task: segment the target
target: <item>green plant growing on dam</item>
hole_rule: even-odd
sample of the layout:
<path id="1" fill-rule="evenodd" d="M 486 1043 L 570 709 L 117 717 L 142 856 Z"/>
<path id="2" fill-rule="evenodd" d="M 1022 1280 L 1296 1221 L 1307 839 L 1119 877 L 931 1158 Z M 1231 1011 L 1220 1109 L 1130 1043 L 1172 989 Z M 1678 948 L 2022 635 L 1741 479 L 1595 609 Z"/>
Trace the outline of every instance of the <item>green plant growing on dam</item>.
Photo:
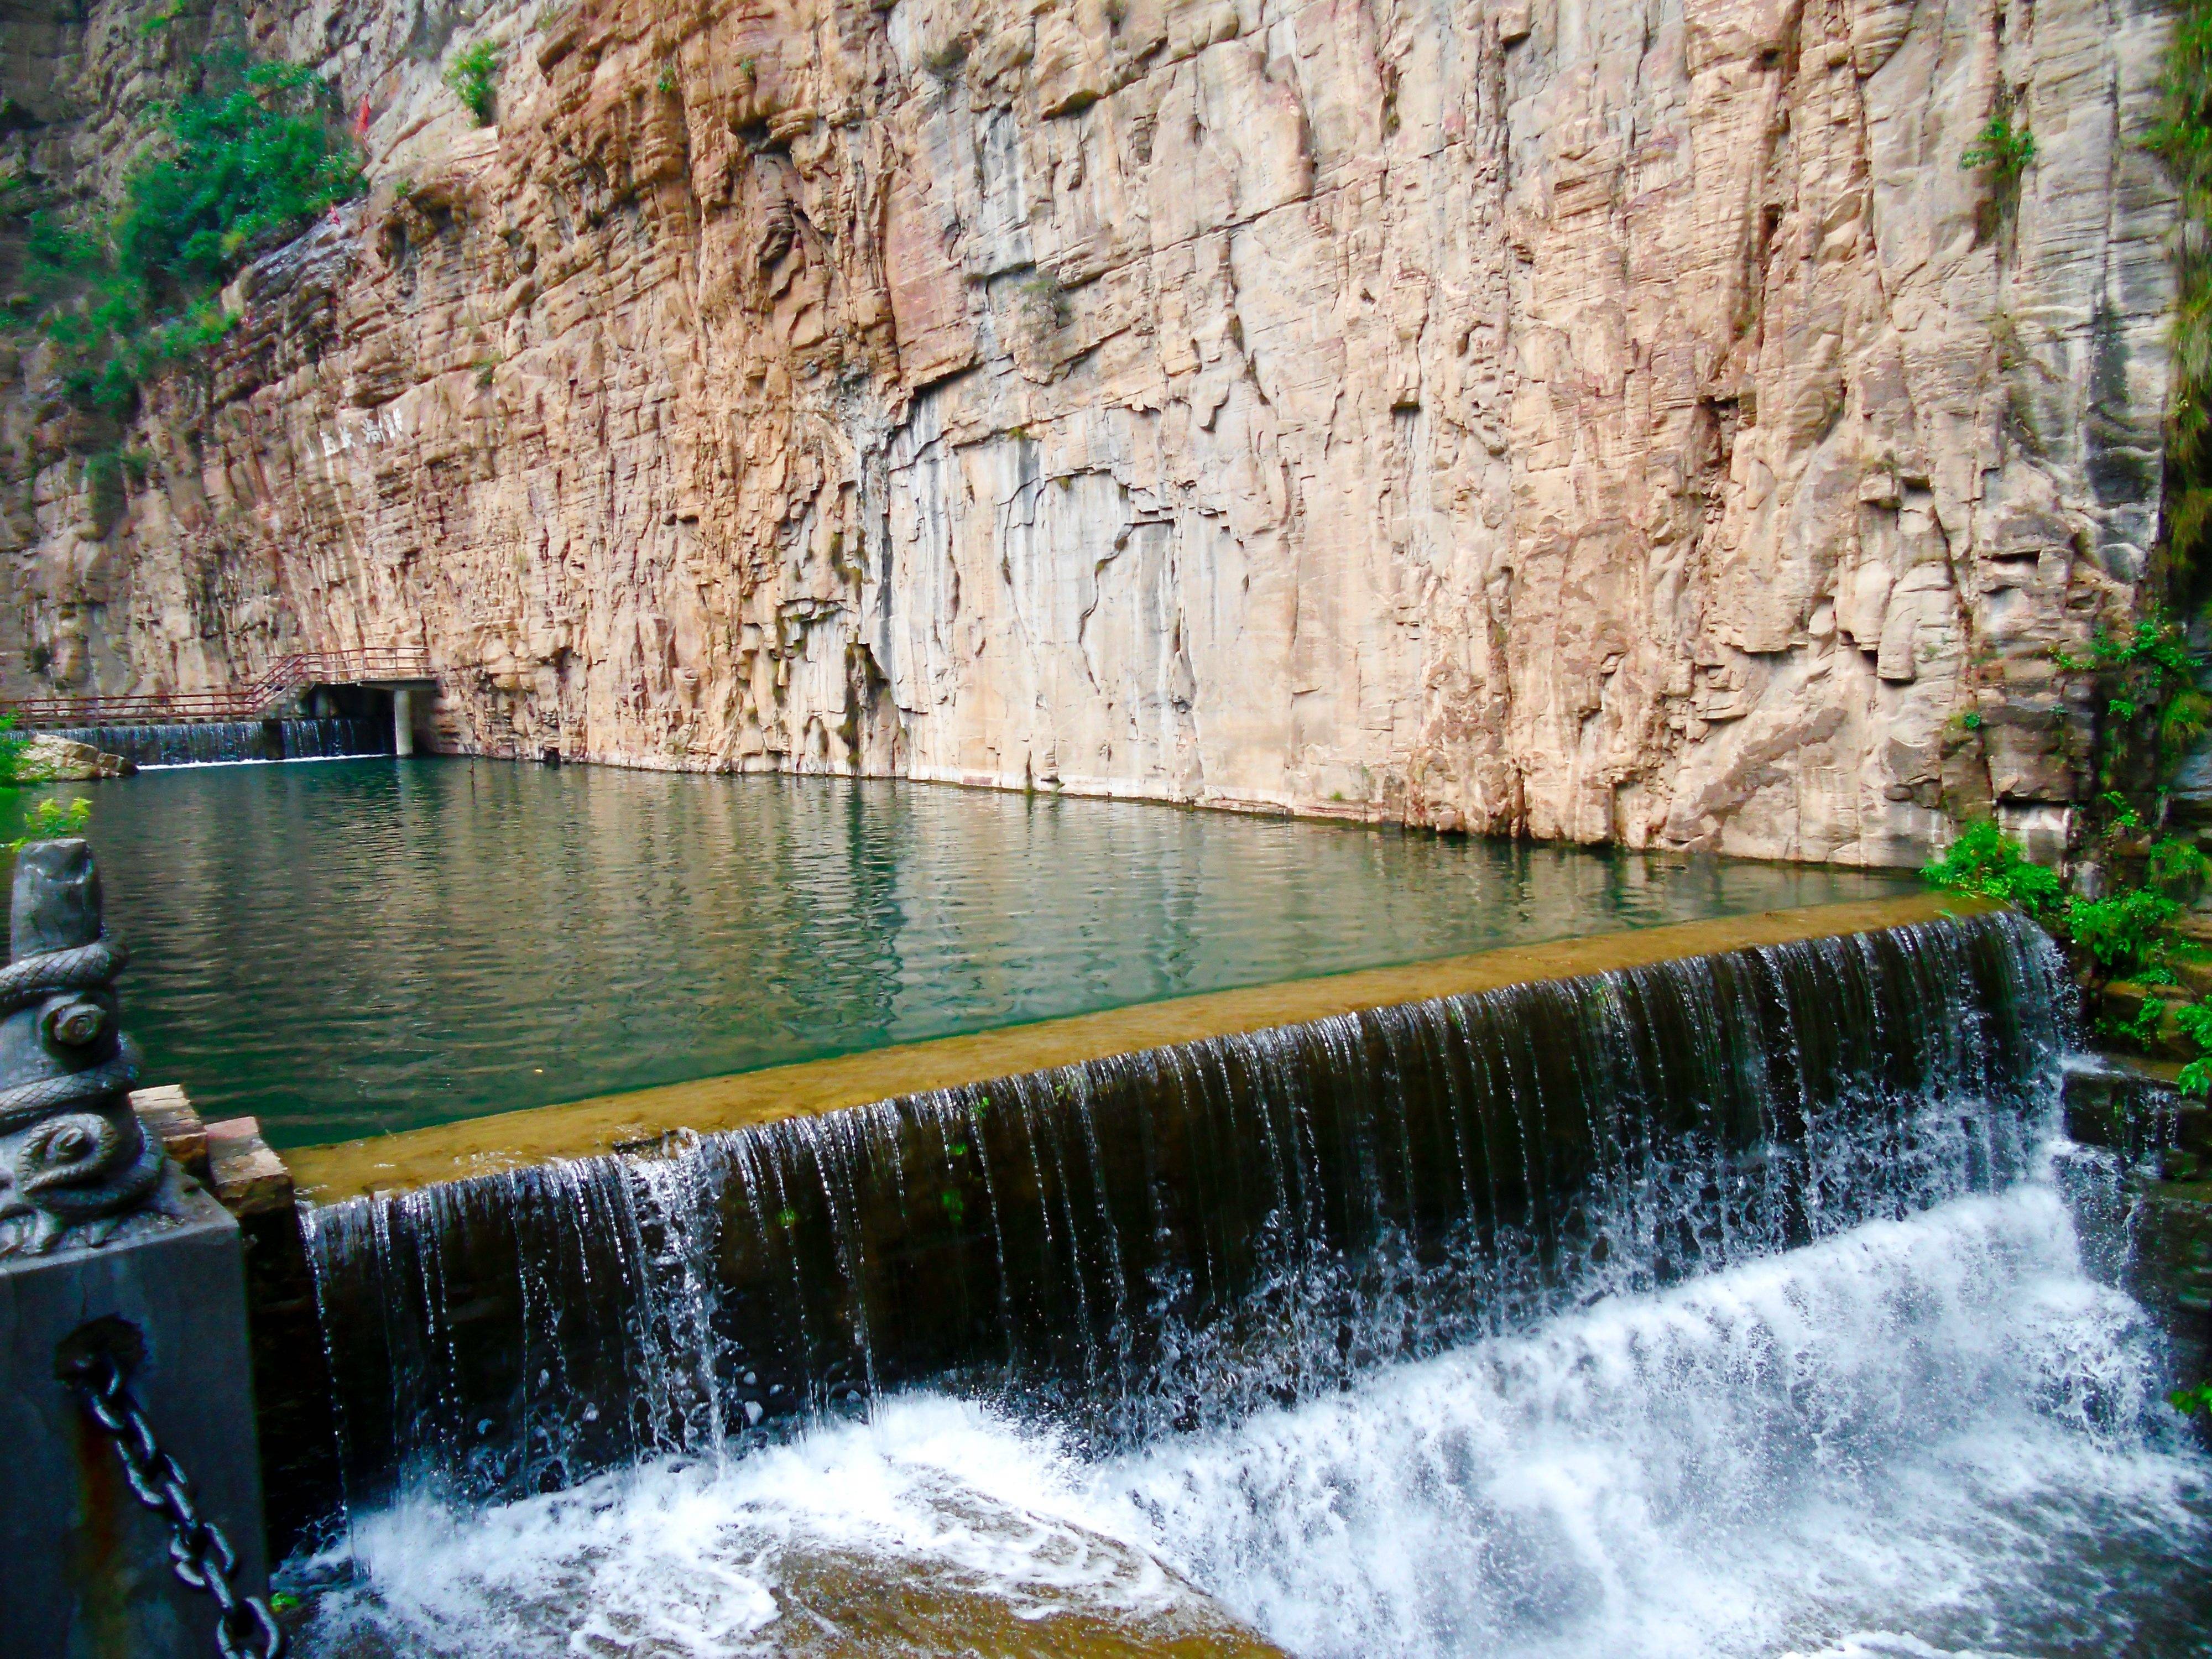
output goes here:
<path id="1" fill-rule="evenodd" d="M 234 322 L 216 296 L 222 285 L 256 255 L 297 234 L 316 216 L 364 189 L 354 149 L 333 127 L 328 87 L 308 68 L 228 52 L 197 58 L 198 92 L 159 111 L 160 128 L 149 154 L 125 178 L 119 208 L 108 216 L 75 224 L 43 208 L 27 215 L 20 290 L 28 303 L 10 324 L 34 328 L 58 347 L 64 386 L 78 402 L 118 413 L 134 404 L 140 385 L 224 337 Z"/>
<path id="2" fill-rule="evenodd" d="M 1923 867 L 1922 877 L 1933 886 L 1986 896 L 2013 905 L 2055 934 L 2100 980 L 2128 979 L 2148 984 L 2176 984 L 2175 967 L 2190 948 L 2170 935 L 2168 927 L 2184 908 L 2183 902 L 2157 882 L 2124 887 L 2095 898 L 2066 894 L 2058 872 L 2030 860 L 2020 845 L 1991 819 L 1967 824 L 1940 859 Z M 2202 881 L 2207 862 L 2193 846 L 2170 837 L 2155 844 L 2145 863 L 2177 884 Z"/>
<path id="3" fill-rule="evenodd" d="M 480 41 L 461 52 L 449 66 L 444 78 L 447 85 L 471 112 L 479 125 L 492 125 L 495 111 L 495 84 L 500 64 L 499 54 L 490 43 Z"/>
<path id="4" fill-rule="evenodd" d="M 2183 1092 L 2201 1097 L 2212 1092 L 2212 1004 L 2199 1002 L 2180 1006 L 2175 1012 L 2176 1022 L 2183 1034 L 2205 1052 L 2183 1066 L 2176 1082 Z"/>
<path id="5" fill-rule="evenodd" d="M 2118 785 L 2147 777 L 2160 787 L 2212 720 L 2212 700 L 2196 686 L 2196 669 L 2180 627 L 2162 611 L 2154 610 L 2118 634 L 2100 627 L 2093 635 L 2083 655 L 2055 647 L 2049 656 L 2062 672 L 2088 676 L 2102 708 L 2097 775 L 2100 799 L 2116 818 L 2129 808 Z"/>
<path id="6" fill-rule="evenodd" d="M 2067 900 L 2062 932 L 2069 943 L 2093 963 L 2103 979 L 2129 979 L 2148 984 L 2174 984 L 2177 947 L 2164 930 L 2183 908 L 2179 902 L 2148 887 L 2127 888 L 2094 900 L 2075 896 Z"/>
<path id="7" fill-rule="evenodd" d="M 2146 988 L 2142 1002 L 2129 1018 L 2106 1017 L 2100 1026 L 2106 1035 L 2150 1048 L 2160 1042 L 2169 1012 L 2180 1034 L 2201 1052 L 2181 1068 L 2177 1085 L 2187 1095 L 2212 1097 L 2212 1000 L 2194 1000 L 2180 988 L 2181 969 L 2203 955 L 2203 946 L 2175 934 L 2172 926 L 2187 905 L 2212 883 L 2212 862 L 2197 847 L 2177 836 L 2154 841 L 2140 860 L 2141 878 L 2095 898 L 2064 893 L 2057 872 L 2033 864 L 2013 839 L 1991 820 L 1968 823 L 1941 859 L 1923 867 L 1923 878 L 1940 888 L 1984 896 L 2010 903 L 2050 930 L 2064 945 L 2088 986 L 2124 980 Z M 2107 834 L 2130 835 L 2141 828 L 2136 813 L 2108 797 L 2102 803 L 2113 814 Z M 2151 994 L 2171 987 L 2172 997 Z"/>

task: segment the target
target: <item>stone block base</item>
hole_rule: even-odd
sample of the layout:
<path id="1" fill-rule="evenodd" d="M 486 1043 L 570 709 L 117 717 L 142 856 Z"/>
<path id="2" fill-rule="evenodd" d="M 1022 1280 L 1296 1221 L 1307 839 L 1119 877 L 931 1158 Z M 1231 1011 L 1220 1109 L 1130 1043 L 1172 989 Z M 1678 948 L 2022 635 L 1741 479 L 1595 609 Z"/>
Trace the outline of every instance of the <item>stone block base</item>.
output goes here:
<path id="1" fill-rule="evenodd" d="M 265 1591 L 266 1569 L 239 1224 L 213 1198 L 194 1188 L 185 1194 L 184 1220 L 136 1217 L 106 1246 L 0 1261 L 0 1646 L 14 1659 L 201 1659 L 215 1651 L 213 1601 L 179 1583 L 170 1568 L 167 1522 L 135 1499 L 113 1445 L 56 1373 L 57 1348 L 91 1320 L 118 1317 L 137 1329 L 145 1350 L 129 1382 L 162 1447 L 183 1467 L 201 1512 L 222 1528 L 240 1557 L 234 1583 L 244 1595 Z"/>

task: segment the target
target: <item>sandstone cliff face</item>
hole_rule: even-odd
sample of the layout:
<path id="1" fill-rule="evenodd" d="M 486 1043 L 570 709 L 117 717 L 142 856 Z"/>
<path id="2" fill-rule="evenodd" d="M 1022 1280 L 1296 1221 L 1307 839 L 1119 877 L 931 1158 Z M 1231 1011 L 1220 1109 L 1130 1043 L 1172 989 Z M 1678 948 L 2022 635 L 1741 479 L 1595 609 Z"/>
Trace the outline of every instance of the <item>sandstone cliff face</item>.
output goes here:
<path id="1" fill-rule="evenodd" d="M 2151 0 L 598 0 L 453 18 L 413 0 L 258 9 L 264 50 L 320 64 L 368 112 L 374 195 L 242 278 L 243 325 L 204 376 L 165 386 L 131 440 L 153 463 L 100 512 L 81 463 L 38 449 L 40 361 L 17 362 L 9 430 L 35 479 L 9 519 L 21 629 L 7 682 L 117 690 L 222 683 L 296 645 L 425 642 L 441 672 L 441 733 L 452 746 L 680 767 L 843 770 L 1381 817 L 1434 826 L 1869 863 L 1918 859 L 1953 811 L 1990 798 L 2032 819 L 2082 790 L 2092 711 L 2069 696 L 2046 653 L 2132 605 L 2156 527 L 2170 195 L 2140 141 L 2166 22 Z M 124 5 L 96 4 L 52 47 L 59 114 L 19 142 L 106 167 L 146 47 Z M 2003 91 L 2014 95 L 2039 150 L 2013 213 L 1960 161 Z M 502 43 L 498 127 L 477 130 L 438 81 L 439 57 L 477 37 Z"/>

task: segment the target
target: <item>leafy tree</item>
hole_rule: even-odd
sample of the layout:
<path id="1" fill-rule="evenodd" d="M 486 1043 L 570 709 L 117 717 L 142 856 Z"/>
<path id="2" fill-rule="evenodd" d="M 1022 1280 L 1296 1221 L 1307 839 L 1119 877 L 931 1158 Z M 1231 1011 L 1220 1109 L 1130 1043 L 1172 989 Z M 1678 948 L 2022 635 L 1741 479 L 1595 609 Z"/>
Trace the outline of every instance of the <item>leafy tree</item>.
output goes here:
<path id="1" fill-rule="evenodd" d="M 106 221 L 74 226 L 44 210 L 29 214 L 21 290 L 40 330 L 61 349 L 65 381 L 74 396 L 98 408 L 127 409 L 142 382 L 220 338 L 230 325 L 216 291 L 253 257 L 299 233 L 319 215 L 365 188 L 356 155 L 331 122 L 327 86 L 304 65 L 261 62 L 235 52 L 201 57 L 199 93 L 161 111 L 161 141 L 125 180 L 121 209 Z"/>
<path id="2" fill-rule="evenodd" d="M 223 283 L 254 254 L 293 235 L 313 217 L 362 192 L 363 179 L 351 146 L 331 126 L 326 85 L 305 65 L 252 62 L 234 57 L 215 66 L 219 81 L 233 81 L 219 95 L 185 100 L 169 112 L 166 125 L 173 152 L 136 170 L 125 186 L 126 206 L 114 229 L 115 254 L 122 273 L 138 281 L 156 305 L 174 307 Z"/>

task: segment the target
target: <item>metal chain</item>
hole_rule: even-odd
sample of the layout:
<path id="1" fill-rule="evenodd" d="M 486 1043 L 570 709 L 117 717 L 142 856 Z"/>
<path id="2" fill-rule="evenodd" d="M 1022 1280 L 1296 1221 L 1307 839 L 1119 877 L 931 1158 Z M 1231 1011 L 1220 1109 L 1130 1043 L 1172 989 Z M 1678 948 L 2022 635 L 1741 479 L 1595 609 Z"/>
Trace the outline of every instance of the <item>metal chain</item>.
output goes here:
<path id="1" fill-rule="evenodd" d="M 74 1355 L 66 1365 L 66 1375 L 90 1415 L 112 1439 L 132 1490 L 143 1505 L 165 1516 L 172 1529 L 168 1549 L 174 1574 L 185 1585 L 210 1595 L 219 1610 L 215 1638 L 222 1659 L 278 1659 L 284 1649 L 284 1637 L 265 1598 L 239 1595 L 230 1581 L 237 1565 L 234 1551 L 219 1527 L 198 1515 L 185 1477 L 173 1458 L 161 1449 L 143 1412 L 127 1389 L 125 1366 L 115 1353 L 101 1349 Z"/>

